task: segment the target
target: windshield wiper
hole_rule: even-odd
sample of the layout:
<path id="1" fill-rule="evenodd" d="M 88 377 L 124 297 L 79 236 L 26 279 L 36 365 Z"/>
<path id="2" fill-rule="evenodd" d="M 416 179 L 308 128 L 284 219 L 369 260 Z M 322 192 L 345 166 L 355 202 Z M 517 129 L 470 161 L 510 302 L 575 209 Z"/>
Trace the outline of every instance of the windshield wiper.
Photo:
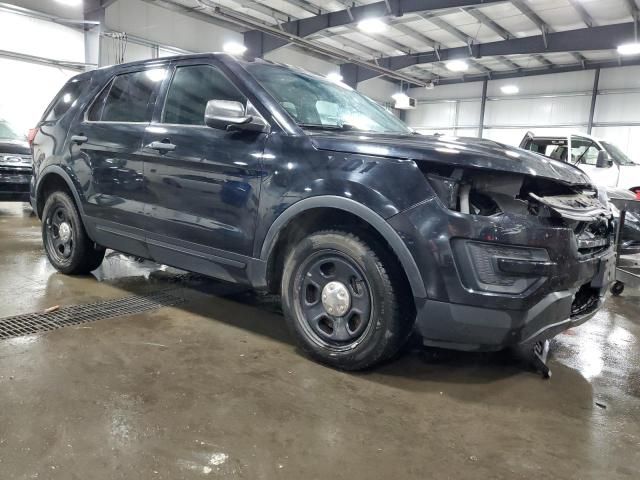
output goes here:
<path id="1" fill-rule="evenodd" d="M 297 123 L 301 128 L 314 129 L 320 130 L 341 131 L 347 131 L 356 130 L 355 126 L 346 123 L 341 125 L 330 125 L 307 123 Z"/>

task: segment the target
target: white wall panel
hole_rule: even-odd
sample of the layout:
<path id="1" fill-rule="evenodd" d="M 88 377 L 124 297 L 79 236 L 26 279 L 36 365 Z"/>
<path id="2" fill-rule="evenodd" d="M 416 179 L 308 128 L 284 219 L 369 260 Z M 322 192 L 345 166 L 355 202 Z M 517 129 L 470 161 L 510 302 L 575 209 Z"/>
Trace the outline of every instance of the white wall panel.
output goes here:
<path id="1" fill-rule="evenodd" d="M 456 102 L 447 102 L 445 103 L 435 103 L 421 104 L 414 110 L 408 110 L 406 114 L 407 123 L 411 126 L 417 129 L 421 129 L 455 127 L 455 122 Z"/>
<path id="2" fill-rule="evenodd" d="M 82 31 L 48 21 L 2 11 L 0 11 L 0 49 L 35 56 L 75 62 L 85 62 L 84 35 Z"/>
<path id="3" fill-rule="evenodd" d="M 415 98 L 426 100 L 455 99 L 480 98 L 482 93 L 482 82 L 474 82 L 472 83 L 468 83 L 448 85 L 438 86 L 430 90 L 423 88 L 416 88 L 410 89 L 408 95 Z"/>
<path id="4" fill-rule="evenodd" d="M 67 80 L 79 72 L 58 68 L 30 63 L 9 59 L 0 58 L 0 72 L 11 72 L 6 75 L 0 75 L 0 118 L 9 120 L 20 132 L 24 133 L 35 125 L 52 99 Z"/>
<path id="5" fill-rule="evenodd" d="M 555 94 L 579 92 L 580 91 L 589 92 L 593 89 L 594 70 L 588 70 L 586 71 L 572 72 L 566 73 L 535 76 L 501 80 L 490 81 L 488 87 L 488 95 L 491 97 L 504 95 L 501 91 L 501 87 L 505 85 L 517 85 L 519 89 L 519 95 Z"/>
<path id="6" fill-rule="evenodd" d="M 597 100 L 595 115 L 595 123 L 624 122 L 636 122 L 640 121 L 640 93 L 626 93 L 624 94 L 614 94 L 600 95 Z"/>
<path id="7" fill-rule="evenodd" d="M 640 88 L 640 66 L 632 66 L 628 67 L 605 69 L 601 70 L 599 85 L 599 90 L 626 89 L 636 89 Z"/>
<path id="8" fill-rule="evenodd" d="M 475 126 L 479 124 L 480 117 L 481 103 L 480 101 L 464 101 L 459 103 L 458 125 L 467 126 Z"/>
<path id="9" fill-rule="evenodd" d="M 563 125 L 573 123 L 587 123 L 590 107 L 590 97 L 586 96 L 578 97 L 558 97 L 527 99 L 504 99 L 487 102 L 485 125 L 506 126 L 530 126 Z"/>

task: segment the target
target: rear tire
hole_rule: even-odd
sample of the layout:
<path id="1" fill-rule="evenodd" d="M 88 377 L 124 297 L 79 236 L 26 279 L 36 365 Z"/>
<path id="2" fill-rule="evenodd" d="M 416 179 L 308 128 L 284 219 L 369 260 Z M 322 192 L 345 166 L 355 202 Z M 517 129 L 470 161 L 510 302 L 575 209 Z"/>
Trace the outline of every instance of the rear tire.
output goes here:
<path id="1" fill-rule="evenodd" d="M 314 233 L 300 241 L 291 251 L 285 261 L 282 282 L 282 304 L 288 326 L 302 349 L 312 358 L 334 367 L 346 370 L 361 370 L 389 359 L 397 353 L 407 340 L 413 326 L 412 311 L 412 301 L 396 265 L 383 248 L 372 238 L 365 242 L 360 236 L 344 231 L 335 230 Z"/>
<path id="2" fill-rule="evenodd" d="M 42 234 L 43 242 L 47 256 L 51 264 L 61 273 L 73 275 L 86 274 L 98 268 L 102 263 L 105 253 L 105 249 L 96 245 L 88 236 L 74 202 L 67 192 L 60 191 L 54 191 L 47 197 L 42 216 Z"/>

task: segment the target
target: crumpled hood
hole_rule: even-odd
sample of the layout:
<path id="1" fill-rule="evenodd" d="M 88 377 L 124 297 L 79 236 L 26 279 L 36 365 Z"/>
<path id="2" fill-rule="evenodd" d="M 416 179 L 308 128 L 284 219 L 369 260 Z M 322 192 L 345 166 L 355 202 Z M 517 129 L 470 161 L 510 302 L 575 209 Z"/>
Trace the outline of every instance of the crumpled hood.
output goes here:
<path id="1" fill-rule="evenodd" d="M 26 141 L 16 140 L 0 139 L 0 154 L 9 154 L 30 155 L 30 150 L 29 145 Z"/>
<path id="2" fill-rule="evenodd" d="M 441 136 L 422 136 L 365 134 L 354 132 L 336 132 L 315 131 L 307 132 L 316 148 L 323 150 L 386 157 L 441 163 L 468 168 L 474 168 L 513 173 L 539 177 L 574 185 L 590 185 L 591 181 L 587 175 L 578 168 L 566 163 L 550 159 L 537 154 L 489 140 L 473 138 Z"/>

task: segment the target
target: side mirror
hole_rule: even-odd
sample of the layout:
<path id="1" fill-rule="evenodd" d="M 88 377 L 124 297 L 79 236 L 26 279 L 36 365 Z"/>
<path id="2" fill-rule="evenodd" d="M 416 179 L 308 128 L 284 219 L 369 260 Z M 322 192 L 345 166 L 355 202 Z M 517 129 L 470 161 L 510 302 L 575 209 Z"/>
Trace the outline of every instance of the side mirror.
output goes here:
<path id="1" fill-rule="evenodd" d="M 246 130 L 259 132 L 263 132 L 267 130 L 267 124 L 259 117 L 249 114 L 241 102 L 222 100 L 211 100 L 207 102 L 205 110 L 204 119 L 205 125 L 213 128 L 226 130 L 233 129 Z"/>
<path id="2" fill-rule="evenodd" d="M 613 161 L 612 159 L 606 151 L 602 150 L 601 149 L 598 153 L 596 165 L 597 168 L 608 168 L 612 166 L 613 165 Z"/>

